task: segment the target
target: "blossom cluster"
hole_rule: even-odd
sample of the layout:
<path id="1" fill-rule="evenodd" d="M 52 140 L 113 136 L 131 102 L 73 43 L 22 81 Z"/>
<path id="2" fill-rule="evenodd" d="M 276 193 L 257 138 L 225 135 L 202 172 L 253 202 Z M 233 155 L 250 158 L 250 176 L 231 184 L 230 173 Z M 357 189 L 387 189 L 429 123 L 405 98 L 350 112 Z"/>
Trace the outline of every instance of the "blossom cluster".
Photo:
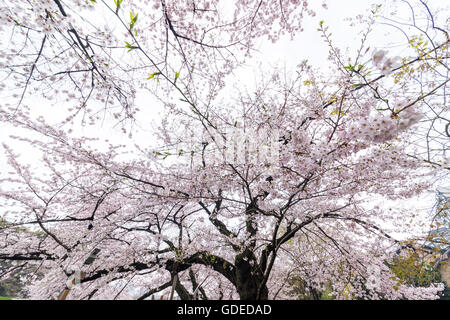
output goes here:
<path id="1" fill-rule="evenodd" d="M 373 53 L 372 57 L 372 61 L 375 66 L 386 76 L 392 73 L 394 69 L 395 69 L 401 66 L 401 58 L 397 56 L 392 58 L 393 57 L 387 57 L 388 51 L 386 50 L 375 50 Z"/>

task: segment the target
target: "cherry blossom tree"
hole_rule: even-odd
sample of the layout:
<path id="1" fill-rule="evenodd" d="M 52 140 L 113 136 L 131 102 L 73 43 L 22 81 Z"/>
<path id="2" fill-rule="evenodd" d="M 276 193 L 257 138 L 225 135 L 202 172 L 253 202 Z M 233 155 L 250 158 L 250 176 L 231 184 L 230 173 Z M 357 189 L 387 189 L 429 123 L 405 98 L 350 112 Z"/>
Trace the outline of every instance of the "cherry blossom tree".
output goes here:
<path id="1" fill-rule="evenodd" d="M 284 289 L 292 271 L 301 276 L 312 293 L 329 288 L 334 298 L 397 299 L 434 299 L 443 288 L 439 282 L 420 288 L 401 281 L 388 267 L 400 242 L 383 226 L 388 222 L 398 231 L 408 230 L 415 212 L 367 205 L 375 198 L 408 199 L 427 191 L 446 164 L 434 156 L 429 143 L 417 143 L 417 130 L 445 120 L 446 106 L 435 102 L 445 99 L 447 82 L 448 33 L 434 23 L 431 30 L 437 34 L 425 47 L 419 37 L 407 43 L 417 49 L 412 56 L 394 57 L 387 51 L 370 47 L 366 40 L 376 23 L 379 6 L 358 23 L 366 27 L 357 54 L 344 54 L 335 45 L 324 21 L 319 22 L 318 33 L 329 47 L 331 71 L 314 68 L 305 60 L 294 71 L 262 70 L 253 92 L 228 87 L 235 71 L 254 54 L 260 38 L 276 42 L 284 35 L 293 37 L 302 30 L 302 20 L 315 14 L 306 1 L 167 1 L 107 0 L 47 1 L 4 1 L 1 8 L 2 36 L 10 39 L 0 51 L 3 96 L 7 102 L 0 109 L 1 122 L 20 128 L 21 134 L 12 137 L 18 145 L 31 144 L 39 161 L 39 171 L 26 163 L 13 145 L 2 144 L 8 159 L 8 172 L 0 181 L 3 210 L 0 214 L 0 260 L 34 264 L 47 271 L 42 279 L 36 279 L 29 288 L 31 298 L 56 298 L 69 286 L 71 299 L 132 299 L 128 288 L 144 288 L 140 300 L 159 293 L 171 298 L 176 294 L 182 299 L 265 299 L 288 298 Z M 156 99 L 164 108 L 164 115 L 149 144 L 122 144 L 76 135 L 77 124 L 99 126 L 106 117 L 131 135 L 141 113 L 134 100 L 141 92 Z M 31 98 L 38 95 L 60 108 L 64 118 L 56 120 L 36 109 Z M 421 9 L 434 21 L 428 5 Z M 415 147 L 425 148 L 425 153 L 415 152 Z M 424 80 L 418 82 L 411 68 Z"/>

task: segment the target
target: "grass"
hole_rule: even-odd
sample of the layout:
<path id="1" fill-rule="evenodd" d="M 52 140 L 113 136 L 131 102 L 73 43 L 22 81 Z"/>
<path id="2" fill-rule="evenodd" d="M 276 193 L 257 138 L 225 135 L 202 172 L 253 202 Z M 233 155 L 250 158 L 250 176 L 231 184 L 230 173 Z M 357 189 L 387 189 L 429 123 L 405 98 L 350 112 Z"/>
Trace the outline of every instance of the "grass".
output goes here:
<path id="1" fill-rule="evenodd" d="M 4 297 L 0 296 L 0 300 L 12 300 L 12 298 L 8 297 Z"/>

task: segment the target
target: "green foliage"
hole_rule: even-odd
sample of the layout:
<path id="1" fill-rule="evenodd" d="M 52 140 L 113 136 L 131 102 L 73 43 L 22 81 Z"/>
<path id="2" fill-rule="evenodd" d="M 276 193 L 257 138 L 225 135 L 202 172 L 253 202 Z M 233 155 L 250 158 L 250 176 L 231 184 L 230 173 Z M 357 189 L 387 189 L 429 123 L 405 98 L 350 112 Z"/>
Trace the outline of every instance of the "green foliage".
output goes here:
<path id="1" fill-rule="evenodd" d="M 10 297 L 24 297 L 25 295 L 24 290 L 25 284 L 21 277 L 25 276 L 30 270 L 17 270 L 16 272 L 12 272 L 6 275 L 6 278 L 3 278 L 0 282 L 0 299 L 5 300 L 11 299 Z M 7 270 L 12 267 L 12 263 L 7 261 L 0 261 L 0 270 Z"/>
<path id="2" fill-rule="evenodd" d="M 162 153 L 157 151 L 157 152 L 154 153 L 158 156 L 162 156 L 162 158 L 163 160 L 167 158 L 167 157 L 171 155 L 171 153 L 169 152 L 162 152 Z"/>
<path id="3" fill-rule="evenodd" d="M 417 251 L 410 251 L 404 256 L 398 256 L 390 266 L 391 271 L 394 273 L 399 280 L 399 284 L 403 283 L 414 286 L 420 286 L 427 287 L 434 283 L 438 283 L 442 281 L 440 273 L 438 269 L 433 267 L 430 263 L 426 262 L 422 257 L 420 257 Z"/>
<path id="4" fill-rule="evenodd" d="M 444 291 L 442 293 L 441 300 L 450 300 L 450 287 L 447 285 L 446 284 Z"/>
<path id="5" fill-rule="evenodd" d="M 160 72 L 156 72 L 152 74 L 146 79 L 151 79 L 155 77 L 156 76 L 160 75 L 162 73 Z M 154 78 L 159 82 L 159 77 Z"/>
<path id="6" fill-rule="evenodd" d="M 131 19 L 129 27 L 131 31 L 132 30 L 137 20 L 138 16 L 138 14 L 135 15 L 135 17 L 131 11 L 130 12 L 130 19 Z"/>
<path id="7" fill-rule="evenodd" d="M 129 48 L 128 52 L 134 49 L 136 49 L 139 47 L 135 46 L 132 45 L 126 41 L 125 42 L 126 45 L 124 46 L 127 48 Z"/>
<path id="8" fill-rule="evenodd" d="M 332 300 L 335 298 L 329 294 L 332 292 L 331 284 L 327 286 L 327 288 L 322 292 L 307 285 L 307 283 L 301 276 L 295 275 L 290 277 L 287 281 L 287 285 L 288 289 L 286 293 L 289 296 L 295 298 L 299 300 Z"/>
<path id="9" fill-rule="evenodd" d="M 360 64 L 359 63 L 356 67 L 356 65 L 349 64 L 348 66 L 344 66 L 344 70 L 345 69 L 352 72 L 359 73 L 364 67 L 364 65 Z"/>
<path id="10" fill-rule="evenodd" d="M 118 12 L 120 8 L 123 1 L 124 0 L 114 0 L 114 2 L 116 6 L 116 13 Z"/>

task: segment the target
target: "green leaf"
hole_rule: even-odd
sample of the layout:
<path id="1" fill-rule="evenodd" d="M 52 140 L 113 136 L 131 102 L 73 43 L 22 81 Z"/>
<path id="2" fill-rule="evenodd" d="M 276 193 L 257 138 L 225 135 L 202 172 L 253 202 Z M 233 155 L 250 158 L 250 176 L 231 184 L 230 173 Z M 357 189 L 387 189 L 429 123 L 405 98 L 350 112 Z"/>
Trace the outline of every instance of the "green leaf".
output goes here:
<path id="1" fill-rule="evenodd" d="M 124 46 L 127 48 L 129 48 L 128 52 L 134 49 L 136 49 L 139 47 L 135 46 L 132 45 L 126 41 L 125 42 L 126 45 Z"/>
<path id="2" fill-rule="evenodd" d="M 345 69 L 353 72 L 354 70 L 355 72 L 354 65 L 353 67 L 350 63 L 348 66 L 344 66 Z"/>
<path id="3" fill-rule="evenodd" d="M 162 73 L 158 72 L 156 72 L 152 74 L 146 79 L 152 79 L 155 75 L 159 75 Z"/>
<path id="4" fill-rule="evenodd" d="M 123 1 L 124 0 L 114 0 L 114 2 L 116 6 L 116 13 L 119 11 L 121 4 Z"/>
<path id="5" fill-rule="evenodd" d="M 138 16 L 138 14 L 135 15 L 135 17 L 131 11 L 130 12 L 130 20 L 131 18 L 130 26 L 130 30 L 132 30 L 137 20 Z"/>

